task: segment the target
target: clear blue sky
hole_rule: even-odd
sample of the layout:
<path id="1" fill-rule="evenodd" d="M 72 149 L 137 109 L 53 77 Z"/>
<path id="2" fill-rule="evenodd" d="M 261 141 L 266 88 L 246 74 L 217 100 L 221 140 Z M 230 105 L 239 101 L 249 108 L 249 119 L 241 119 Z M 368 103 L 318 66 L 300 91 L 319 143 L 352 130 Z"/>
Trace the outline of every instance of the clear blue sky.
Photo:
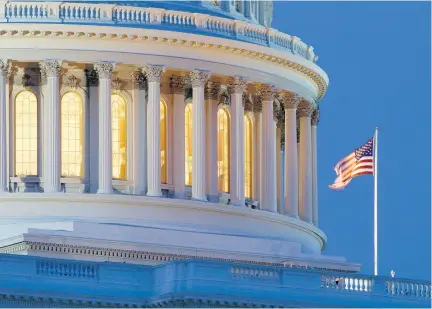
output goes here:
<path id="1" fill-rule="evenodd" d="M 317 64 L 326 71 L 330 79 L 330 86 L 321 103 L 321 119 L 318 130 L 319 226 L 328 236 L 328 245 L 324 253 L 330 255 L 345 256 L 348 261 L 362 263 L 362 273 L 373 274 L 373 177 L 368 175 L 355 178 L 344 191 L 332 191 L 327 186 L 332 183 L 336 175 L 332 169 L 337 161 L 364 143 L 373 135 L 375 126 L 379 125 L 379 210 L 379 275 L 389 275 L 391 269 L 396 270 L 396 277 L 430 280 L 431 274 L 431 77 L 431 26 L 429 2 L 274 2 L 273 27 L 291 35 L 295 35 L 314 47 L 319 57 Z"/>

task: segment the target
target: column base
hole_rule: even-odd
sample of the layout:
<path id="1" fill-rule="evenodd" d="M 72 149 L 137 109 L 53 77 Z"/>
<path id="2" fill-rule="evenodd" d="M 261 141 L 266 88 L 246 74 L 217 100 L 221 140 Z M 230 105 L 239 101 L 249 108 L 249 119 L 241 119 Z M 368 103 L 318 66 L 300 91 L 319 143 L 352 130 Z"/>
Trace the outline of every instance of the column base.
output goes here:
<path id="1" fill-rule="evenodd" d="M 113 192 L 113 190 L 98 189 L 97 192 L 97 194 L 112 194 Z"/>
<path id="2" fill-rule="evenodd" d="M 44 193 L 63 193 L 59 187 L 59 189 L 55 188 L 44 188 Z"/>
<path id="3" fill-rule="evenodd" d="M 136 195 L 141 196 L 145 196 L 146 194 L 146 189 L 136 189 L 134 188 L 133 194 Z"/>
<path id="4" fill-rule="evenodd" d="M 193 201 L 208 202 L 208 201 L 206 197 L 192 197 L 191 200 Z"/>
<path id="5" fill-rule="evenodd" d="M 186 199 L 186 192 L 184 191 L 174 191 L 174 198 L 177 199 Z"/>
<path id="6" fill-rule="evenodd" d="M 147 192 L 146 196 L 148 197 L 152 197 L 159 198 L 163 197 L 162 193 L 160 191 L 159 193 L 155 192 Z"/>

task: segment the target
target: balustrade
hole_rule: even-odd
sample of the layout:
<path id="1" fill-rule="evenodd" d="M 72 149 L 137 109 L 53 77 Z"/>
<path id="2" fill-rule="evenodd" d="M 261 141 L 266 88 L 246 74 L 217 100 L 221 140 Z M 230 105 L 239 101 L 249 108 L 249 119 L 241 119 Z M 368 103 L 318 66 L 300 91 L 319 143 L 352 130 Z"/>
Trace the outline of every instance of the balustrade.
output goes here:
<path id="1" fill-rule="evenodd" d="M 260 45 L 272 47 L 295 54 L 313 62 L 317 60 L 312 47 L 307 45 L 297 37 L 288 35 L 271 28 L 267 28 L 260 25 L 204 14 L 193 13 L 155 8 L 144 8 L 128 6 L 118 6 L 106 4 L 98 4 L 51 2 L 7 2 L 4 7 L 0 7 L 0 22 L 18 22 L 22 23 L 51 22 L 74 23 L 78 22 L 101 23 L 113 23 L 120 26 L 124 24 L 133 24 L 144 27 L 150 24 L 155 25 L 160 24 L 167 27 L 186 32 L 200 30 L 210 34 L 228 37 L 235 37 L 241 40 Z"/>
<path id="2" fill-rule="evenodd" d="M 432 287 L 430 283 L 422 282 L 405 281 L 397 280 L 389 280 L 385 282 L 385 290 L 387 295 L 392 296 L 401 296 L 421 298 L 430 299 L 432 295 L 431 292 Z"/>
<path id="3" fill-rule="evenodd" d="M 345 291 L 370 292 L 372 291 L 372 279 L 370 278 L 355 276 L 348 276 L 341 274 L 343 275 L 321 275 L 321 287 L 325 288 L 338 290 Z"/>

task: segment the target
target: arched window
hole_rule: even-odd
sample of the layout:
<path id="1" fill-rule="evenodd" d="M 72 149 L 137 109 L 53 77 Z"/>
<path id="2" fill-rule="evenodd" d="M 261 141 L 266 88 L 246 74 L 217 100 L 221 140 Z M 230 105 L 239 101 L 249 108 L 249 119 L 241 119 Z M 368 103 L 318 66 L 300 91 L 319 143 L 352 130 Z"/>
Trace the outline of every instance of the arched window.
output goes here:
<path id="1" fill-rule="evenodd" d="M 83 147 L 84 143 L 83 120 L 83 103 L 80 95 L 75 92 L 66 92 L 61 99 L 61 173 L 62 177 L 83 177 Z"/>
<path id="2" fill-rule="evenodd" d="M 126 101 L 124 97 L 118 94 L 111 94 L 112 116 L 112 177 L 115 179 L 126 179 L 127 163 L 127 126 L 126 122 L 127 110 Z"/>
<path id="3" fill-rule="evenodd" d="M 161 100 L 160 103 L 160 137 L 161 159 L 161 182 L 163 183 L 167 183 L 167 108 L 165 103 Z"/>
<path id="4" fill-rule="evenodd" d="M 189 186 L 193 185 L 192 184 L 192 127 L 193 123 L 192 114 L 192 103 L 188 103 L 185 108 L 185 184 Z"/>
<path id="5" fill-rule="evenodd" d="M 252 158 L 253 152 L 252 145 L 253 137 L 253 133 L 252 121 L 248 115 L 244 115 L 244 139 L 245 171 L 245 196 L 252 199 L 252 193 L 253 171 L 253 156 Z"/>
<path id="6" fill-rule="evenodd" d="M 22 91 L 15 97 L 15 175 L 20 176 L 38 176 L 38 171 L 38 105 L 36 95 L 29 91 Z"/>
<path id="7" fill-rule="evenodd" d="M 218 187 L 219 191 L 229 192 L 229 145 L 230 141 L 229 130 L 229 117 L 228 112 L 223 107 L 218 110 L 217 122 L 218 138 L 217 142 L 218 150 L 217 167 L 218 165 Z"/>

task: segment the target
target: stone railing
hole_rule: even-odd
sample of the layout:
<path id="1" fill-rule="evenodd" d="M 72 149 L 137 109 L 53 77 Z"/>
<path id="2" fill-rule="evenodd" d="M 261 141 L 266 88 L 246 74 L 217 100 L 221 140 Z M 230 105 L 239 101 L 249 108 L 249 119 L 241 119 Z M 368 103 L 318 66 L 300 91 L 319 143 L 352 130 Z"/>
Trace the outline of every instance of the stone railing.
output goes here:
<path id="1" fill-rule="evenodd" d="M 270 47 L 294 54 L 316 63 L 318 58 L 315 54 L 312 46 L 308 46 L 297 37 L 282 33 L 275 29 L 265 27 L 243 21 L 228 19 L 205 14 L 192 13 L 154 8 L 146 8 L 105 4 L 70 3 L 64 2 L 9 2 L 0 0 L 0 23 L 33 23 L 37 22 L 44 23 L 56 23 L 71 24 L 75 23 L 98 24 L 113 24 L 119 26 L 133 26 L 141 28 L 148 28 L 201 34 L 233 39 Z"/>
<path id="2" fill-rule="evenodd" d="M 329 289 L 344 291 L 369 292 L 373 291 L 372 290 L 372 278 L 355 275 L 348 275 L 343 274 L 339 275 L 321 275 L 321 287 Z"/>
<path id="3" fill-rule="evenodd" d="M 432 287 L 430 282 L 423 282 L 403 280 L 392 279 L 385 282 L 385 292 L 388 296 L 392 296 L 411 297 L 420 298 L 431 299 L 432 295 L 431 293 Z"/>

